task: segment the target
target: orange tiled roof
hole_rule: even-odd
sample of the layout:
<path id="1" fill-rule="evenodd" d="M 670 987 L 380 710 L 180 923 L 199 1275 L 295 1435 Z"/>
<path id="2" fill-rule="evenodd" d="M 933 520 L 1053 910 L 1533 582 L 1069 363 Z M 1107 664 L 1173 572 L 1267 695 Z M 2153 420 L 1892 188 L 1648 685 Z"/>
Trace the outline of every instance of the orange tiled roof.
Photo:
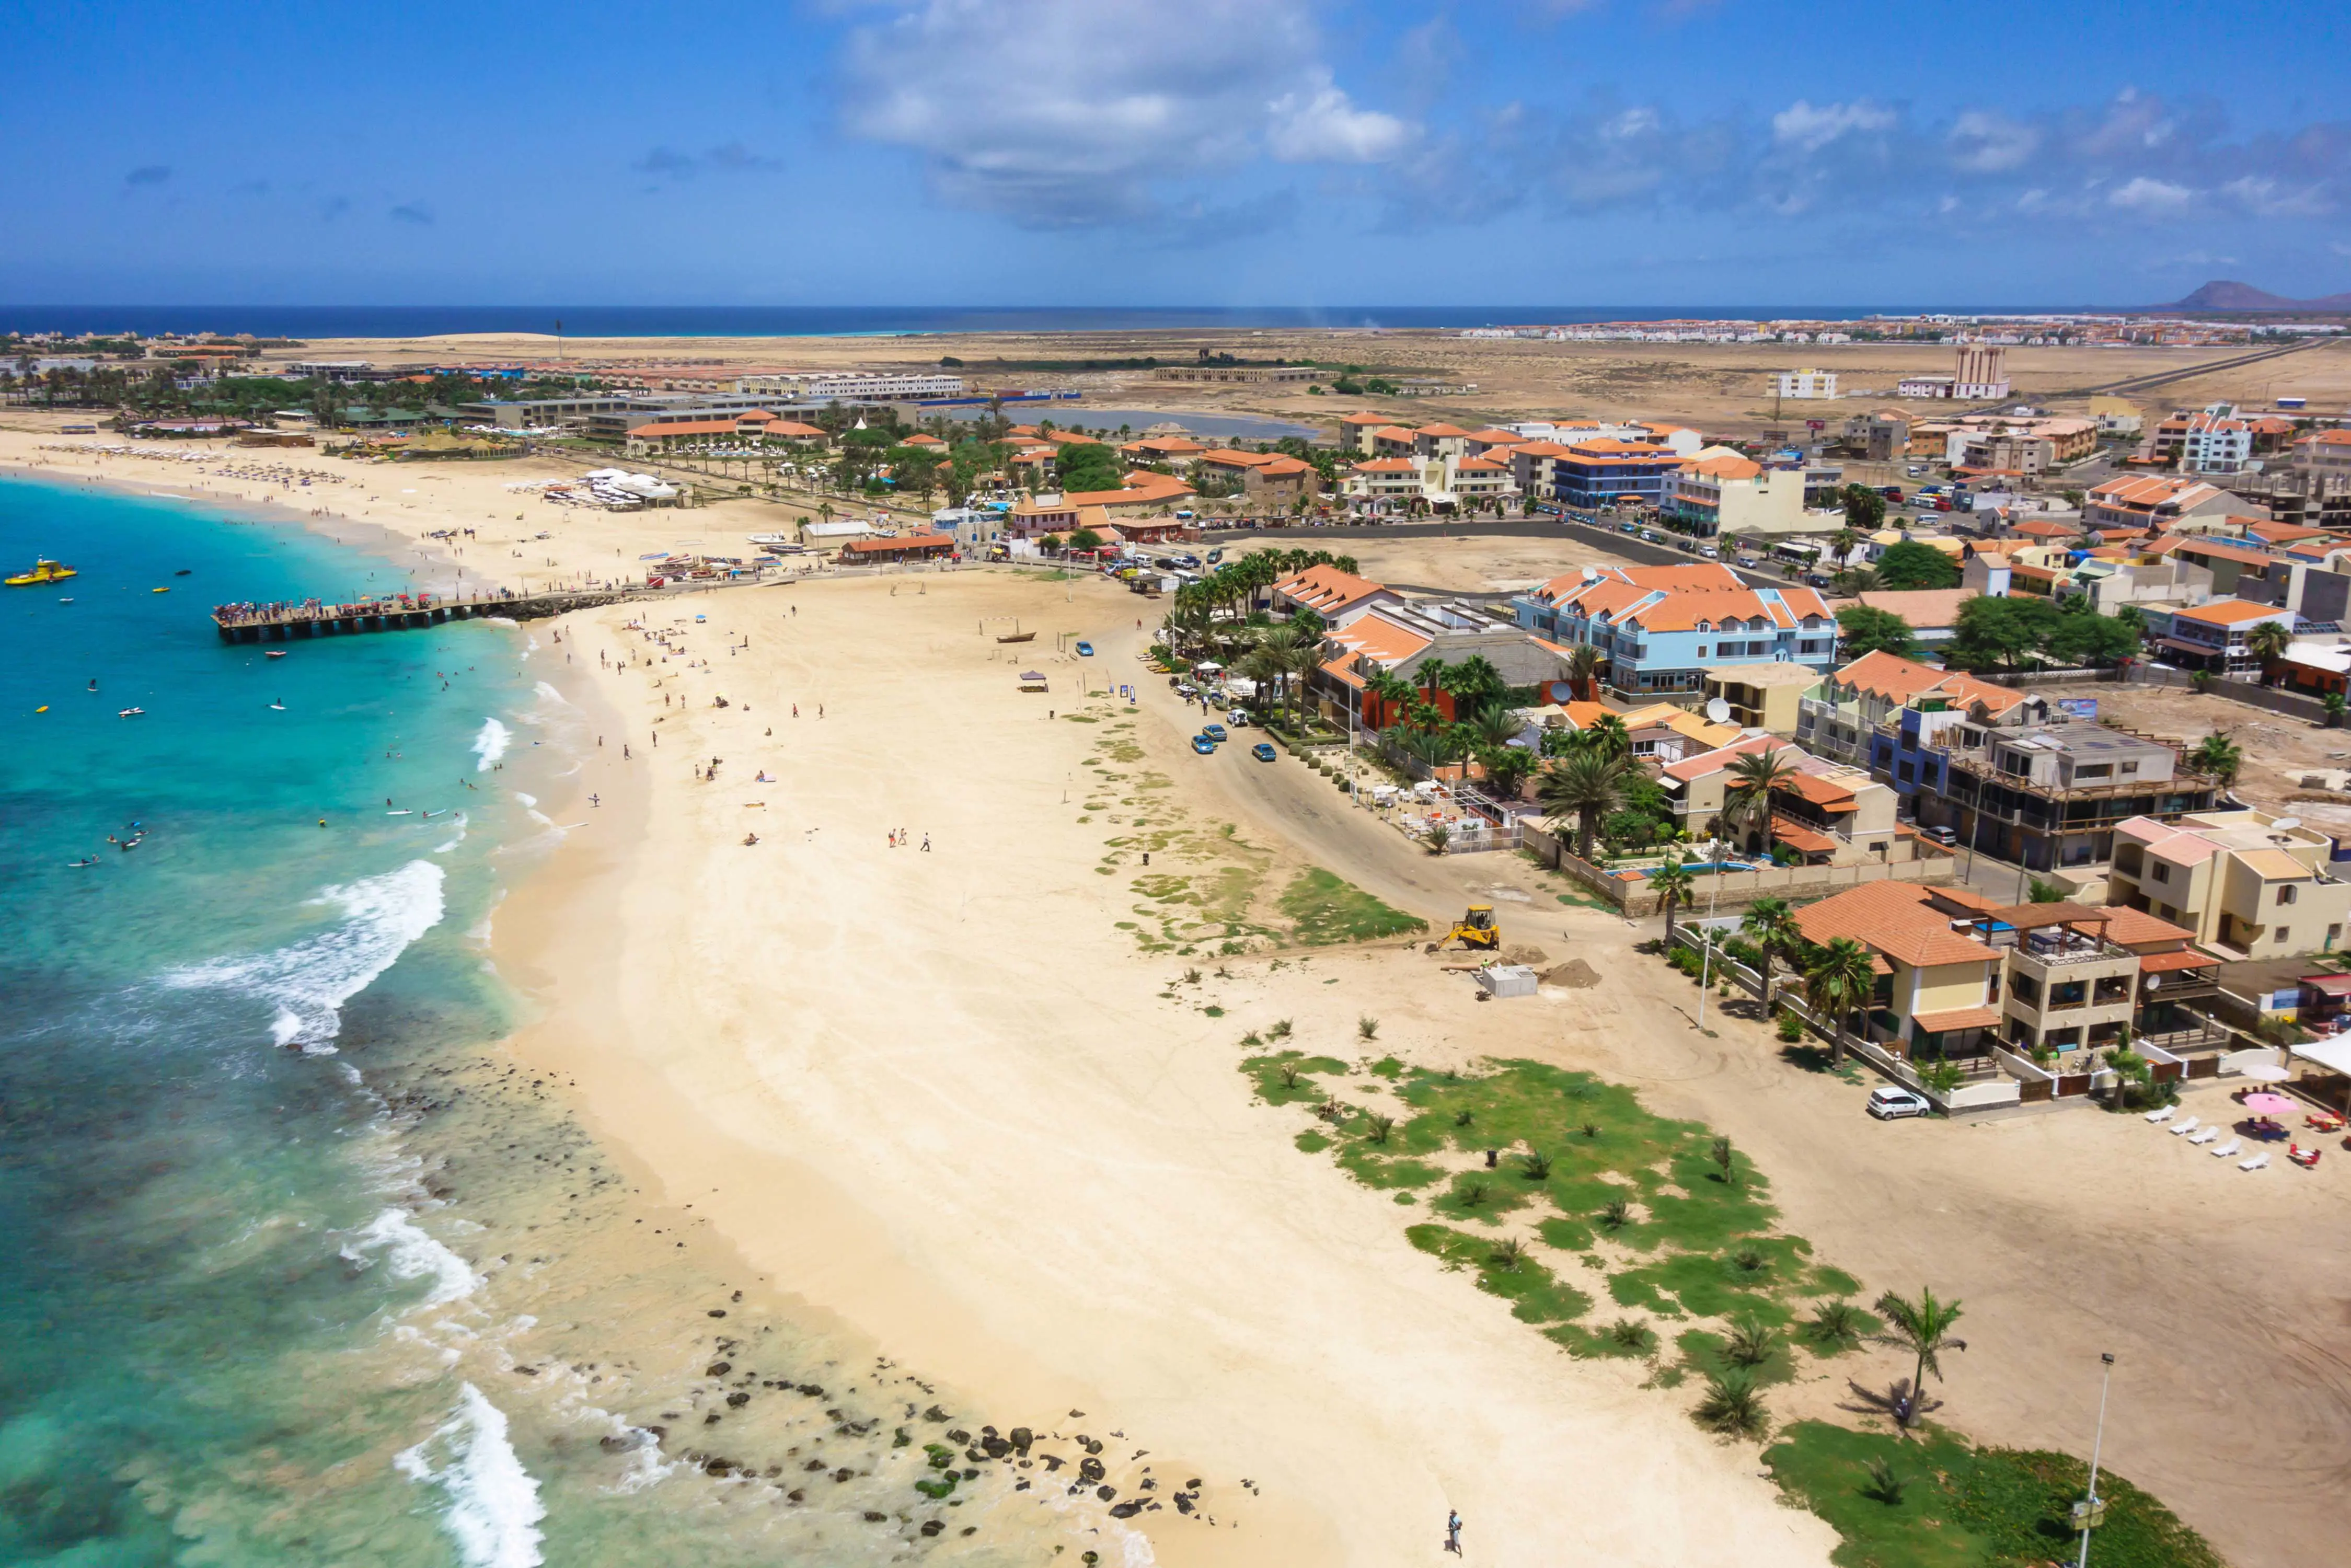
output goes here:
<path id="1" fill-rule="evenodd" d="M 2283 607 L 2231 599 L 2178 611 L 2174 619 L 2187 619 L 2215 625 L 2232 626 L 2292 614 Z"/>
<path id="2" fill-rule="evenodd" d="M 1949 917 L 1929 904 L 1928 890 L 1916 884 L 1885 882 L 1867 883 L 1798 909 L 1794 916 L 1806 939 L 1819 945 L 1837 937 L 1850 937 L 1897 961 L 1913 967 L 1991 962 L 1996 955 L 1987 944 L 1951 930 Z"/>
<path id="3" fill-rule="evenodd" d="M 1271 591 L 1323 613 L 1351 605 L 1369 596 L 1384 591 L 1384 585 L 1328 564 L 1312 566 L 1271 586 Z"/>

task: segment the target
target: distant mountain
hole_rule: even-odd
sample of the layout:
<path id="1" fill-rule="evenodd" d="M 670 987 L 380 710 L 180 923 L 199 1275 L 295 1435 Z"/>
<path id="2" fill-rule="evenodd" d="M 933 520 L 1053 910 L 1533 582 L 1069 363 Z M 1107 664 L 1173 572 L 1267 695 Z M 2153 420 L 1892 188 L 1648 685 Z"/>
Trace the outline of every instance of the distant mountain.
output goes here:
<path id="1" fill-rule="evenodd" d="M 2272 294 L 2237 280 L 2215 280 L 2207 283 L 2175 303 L 2152 308 L 2169 310 L 2231 312 L 2330 312 L 2351 311 L 2351 293 L 2340 293 L 2313 299 L 2292 299 Z"/>

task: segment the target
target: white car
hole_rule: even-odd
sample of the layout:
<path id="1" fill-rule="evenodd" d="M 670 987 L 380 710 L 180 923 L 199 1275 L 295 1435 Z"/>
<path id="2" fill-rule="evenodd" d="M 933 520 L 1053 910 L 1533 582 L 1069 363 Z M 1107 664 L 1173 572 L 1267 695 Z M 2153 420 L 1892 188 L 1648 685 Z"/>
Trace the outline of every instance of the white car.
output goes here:
<path id="1" fill-rule="evenodd" d="M 1227 714 L 1227 724 L 1232 727 L 1247 727 L 1250 722 L 1249 716 L 1246 710 L 1235 707 Z"/>
<path id="2" fill-rule="evenodd" d="M 1933 1108 L 1931 1103 L 1922 1096 L 1909 1090 L 1890 1086 L 1882 1086 L 1873 1090 L 1865 1102 L 1868 1113 L 1879 1119 L 1896 1119 L 1930 1113 Z"/>

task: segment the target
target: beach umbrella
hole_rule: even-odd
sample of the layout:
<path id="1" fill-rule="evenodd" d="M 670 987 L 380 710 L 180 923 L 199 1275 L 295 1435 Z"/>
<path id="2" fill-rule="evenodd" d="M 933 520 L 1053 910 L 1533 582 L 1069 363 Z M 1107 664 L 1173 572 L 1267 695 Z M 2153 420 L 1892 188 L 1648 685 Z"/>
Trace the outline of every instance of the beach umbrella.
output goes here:
<path id="1" fill-rule="evenodd" d="M 2282 1115 L 2291 1113 L 2296 1107 L 2295 1102 L 2286 1096 L 2268 1092 L 2249 1094 L 2241 1103 L 2247 1111 L 2258 1115 Z"/>

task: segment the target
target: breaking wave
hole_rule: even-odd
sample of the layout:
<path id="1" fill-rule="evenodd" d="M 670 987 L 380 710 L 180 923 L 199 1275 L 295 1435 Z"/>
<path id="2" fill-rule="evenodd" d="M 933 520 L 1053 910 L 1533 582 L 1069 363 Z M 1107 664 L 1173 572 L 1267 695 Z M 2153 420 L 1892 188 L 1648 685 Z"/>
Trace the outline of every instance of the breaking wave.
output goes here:
<path id="1" fill-rule="evenodd" d="M 449 1499 L 443 1522 L 455 1542 L 466 1568 L 534 1568 L 541 1563 L 539 1521 L 547 1515 L 537 1482 L 523 1466 L 509 1439 L 507 1416 L 470 1382 L 463 1384 L 459 1407 L 430 1437 L 394 1456 L 394 1467 L 414 1482 L 439 1486 Z"/>
<path id="2" fill-rule="evenodd" d="M 477 758 L 477 771 L 487 771 L 505 756 L 511 743 L 511 730 L 496 717 L 486 717 L 471 747 Z"/>
<path id="3" fill-rule="evenodd" d="M 272 952 L 249 957 L 217 959 L 166 972 L 162 983 L 176 988 L 239 990 L 274 1004 L 272 1033 L 275 1043 L 319 1053 L 330 1052 L 340 1024 L 340 1006 L 389 969 L 405 949 L 441 920 L 444 910 L 442 867 L 420 859 L 391 872 L 344 885 L 326 887 L 313 903 L 340 906 L 345 918 L 340 925 Z"/>

